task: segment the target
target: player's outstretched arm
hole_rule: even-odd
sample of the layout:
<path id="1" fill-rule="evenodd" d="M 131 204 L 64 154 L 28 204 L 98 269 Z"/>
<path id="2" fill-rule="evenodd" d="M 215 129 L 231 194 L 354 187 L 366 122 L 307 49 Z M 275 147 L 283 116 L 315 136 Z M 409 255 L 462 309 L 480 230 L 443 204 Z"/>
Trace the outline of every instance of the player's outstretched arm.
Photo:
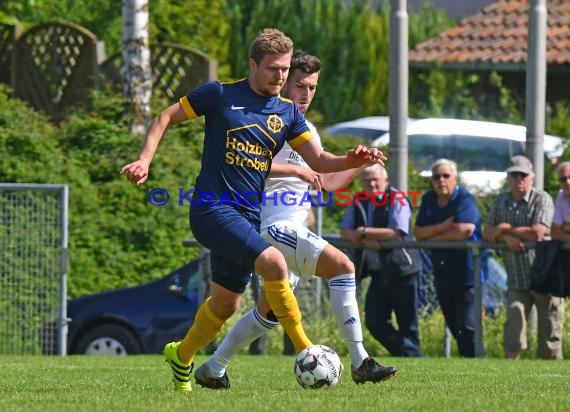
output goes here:
<path id="1" fill-rule="evenodd" d="M 323 177 L 320 173 L 316 172 L 309 168 L 294 165 L 278 163 L 273 163 L 268 176 L 272 178 L 285 177 L 295 177 L 302 180 L 312 186 L 316 190 L 322 190 L 323 186 Z"/>
<path id="2" fill-rule="evenodd" d="M 370 148 L 360 145 L 348 151 L 346 155 L 342 156 L 338 156 L 323 150 L 312 138 L 306 142 L 295 148 L 295 149 L 304 159 L 311 168 L 317 172 L 324 173 L 336 172 L 359 167 L 366 165 L 370 165 L 377 163 L 384 165 L 383 161 L 387 159 L 377 148 Z"/>
<path id="3" fill-rule="evenodd" d="M 363 165 L 363 166 L 342 171 L 338 172 L 328 173 L 323 175 L 323 188 L 328 191 L 331 192 L 345 187 L 349 184 L 357 177 L 361 174 L 363 169 L 367 165 Z"/>
<path id="4" fill-rule="evenodd" d="M 295 165 L 279 163 L 273 163 L 268 176 L 272 178 L 287 177 L 295 177 L 309 184 L 314 189 L 319 191 L 323 190 L 332 191 L 342 188 L 353 181 L 362 171 L 365 166 L 359 167 L 337 172 L 323 174 L 316 172 L 309 168 Z"/>
<path id="5" fill-rule="evenodd" d="M 160 113 L 152 122 L 147 132 L 139 155 L 139 159 L 131 163 L 126 164 L 120 171 L 120 174 L 127 172 L 128 179 L 137 186 L 143 184 L 147 179 L 150 165 L 158 146 L 162 138 L 170 126 L 188 119 L 180 103 L 175 103 Z"/>

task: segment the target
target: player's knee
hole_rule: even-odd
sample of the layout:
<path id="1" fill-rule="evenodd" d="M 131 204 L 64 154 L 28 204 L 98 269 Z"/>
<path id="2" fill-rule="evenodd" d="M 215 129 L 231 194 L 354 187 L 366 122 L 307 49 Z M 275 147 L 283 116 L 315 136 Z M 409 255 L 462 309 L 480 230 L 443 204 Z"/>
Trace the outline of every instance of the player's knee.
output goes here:
<path id="1" fill-rule="evenodd" d="M 288 271 L 286 262 L 284 256 L 274 247 L 269 247 L 261 253 L 255 261 L 255 271 L 261 275 L 266 280 L 273 280 L 286 279 L 288 276 Z"/>
<path id="2" fill-rule="evenodd" d="M 354 264 L 346 254 L 331 245 L 327 245 L 320 256 L 317 265 L 317 274 L 322 277 L 329 278 L 340 275 L 355 273 L 355 268 Z"/>
<path id="3" fill-rule="evenodd" d="M 337 260 L 339 274 L 344 274 L 355 273 L 355 267 L 353 262 L 345 255 L 342 256 L 344 257 Z"/>
<path id="4" fill-rule="evenodd" d="M 331 273 L 332 277 L 340 275 L 345 275 L 349 273 L 354 273 L 354 264 L 344 253 L 336 256 L 332 259 L 333 267 Z"/>

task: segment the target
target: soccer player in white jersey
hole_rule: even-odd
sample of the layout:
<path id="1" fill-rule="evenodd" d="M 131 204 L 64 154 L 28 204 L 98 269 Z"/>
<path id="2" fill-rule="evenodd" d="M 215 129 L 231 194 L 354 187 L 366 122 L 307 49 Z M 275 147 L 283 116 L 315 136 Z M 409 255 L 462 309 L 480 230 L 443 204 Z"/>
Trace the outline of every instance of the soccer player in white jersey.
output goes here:
<path id="1" fill-rule="evenodd" d="M 290 274 L 288 278 L 293 289 L 300 278 L 309 279 L 315 275 L 329 281 L 330 299 L 336 321 L 350 353 L 352 378 L 356 383 L 377 382 L 391 378 L 398 371 L 393 367 L 384 367 L 369 356 L 363 345 L 363 337 L 356 295 L 355 266 L 344 253 L 306 228 L 305 224 L 310 208 L 310 202 L 300 202 L 310 186 L 318 190 L 324 189 L 330 191 L 343 187 L 360 174 L 361 168 L 326 174 L 322 174 L 312 171 L 299 154 L 286 144 L 273 159 L 269 178 L 266 182 L 265 193 L 265 202 L 261 210 L 261 235 L 282 252 L 286 259 Z M 230 389 L 230 383 L 226 370 L 232 358 L 243 348 L 260 336 L 280 324 L 262 294 L 257 306 L 242 316 L 228 333 L 212 356 L 194 372 L 197 384 L 213 389 Z M 291 99 L 304 114 L 308 110 L 316 91 L 321 64 L 317 57 L 297 51 L 292 58 L 288 78 L 283 90 L 284 97 Z M 308 126 L 314 138 L 321 142 L 315 126 L 307 121 Z"/>

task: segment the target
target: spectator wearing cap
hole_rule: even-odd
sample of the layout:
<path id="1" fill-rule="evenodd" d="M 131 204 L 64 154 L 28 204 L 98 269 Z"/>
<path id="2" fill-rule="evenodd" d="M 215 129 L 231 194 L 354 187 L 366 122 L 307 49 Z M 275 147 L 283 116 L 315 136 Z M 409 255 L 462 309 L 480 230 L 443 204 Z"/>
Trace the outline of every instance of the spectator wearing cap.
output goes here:
<path id="1" fill-rule="evenodd" d="M 527 319 L 532 306 L 536 306 L 538 318 L 537 323 L 538 332 L 537 343 L 539 357 L 545 359 L 562 359 L 562 321 L 564 313 L 563 299 L 546 294 L 542 294 L 531 290 L 530 268 L 535 257 L 535 249 L 526 249 L 524 241 L 540 241 L 550 238 L 550 230 L 554 209 L 554 204 L 549 194 L 533 187 L 533 167 L 529 159 L 521 155 L 511 157 L 507 173 L 508 191 L 498 195 L 489 213 L 483 238 L 489 242 L 504 243 L 508 246 L 503 253 L 507 277 L 507 310 L 503 343 L 505 357 L 512 359 L 519 359 L 521 354 L 527 347 Z"/>
<path id="2" fill-rule="evenodd" d="M 481 240 L 482 236 L 480 217 L 474 197 L 464 188 L 459 186 L 457 180 L 457 167 L 455 162 L 443 158 L 435 161 L 431 168 L 431 181 L 433 189 L 425 193 L 422 197 L 420 208 L 414 227 L 414 234 L 417 240 Z M 475 336 L 473 260 L 471 250 L 459 249 L 433 249 L 431 253 L 431 257 L 437 297 L 449 330 L 457 342 L 459 354 L 466 357 L 475 357 Z"/>

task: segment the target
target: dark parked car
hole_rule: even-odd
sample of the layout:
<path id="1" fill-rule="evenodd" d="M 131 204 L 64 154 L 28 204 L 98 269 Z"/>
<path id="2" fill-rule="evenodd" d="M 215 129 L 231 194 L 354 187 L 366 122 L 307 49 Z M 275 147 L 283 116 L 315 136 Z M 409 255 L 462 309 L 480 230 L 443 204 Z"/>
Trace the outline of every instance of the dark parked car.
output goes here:
<path id="1" fill-rule="evenodd" d="M 193 322 L 197 311 L 204 298 L 208 280 L 203 278 L 199 269 L 199 260 L 192 260 L 162 278 L 142 285 L 83 296 L 68 302 L 68 316 L 70 320 L 68 334 L 68 354 L 106 355 L 120 355 L 150 353 L 161 353 L 165 343 L 182 338 Z"/>

